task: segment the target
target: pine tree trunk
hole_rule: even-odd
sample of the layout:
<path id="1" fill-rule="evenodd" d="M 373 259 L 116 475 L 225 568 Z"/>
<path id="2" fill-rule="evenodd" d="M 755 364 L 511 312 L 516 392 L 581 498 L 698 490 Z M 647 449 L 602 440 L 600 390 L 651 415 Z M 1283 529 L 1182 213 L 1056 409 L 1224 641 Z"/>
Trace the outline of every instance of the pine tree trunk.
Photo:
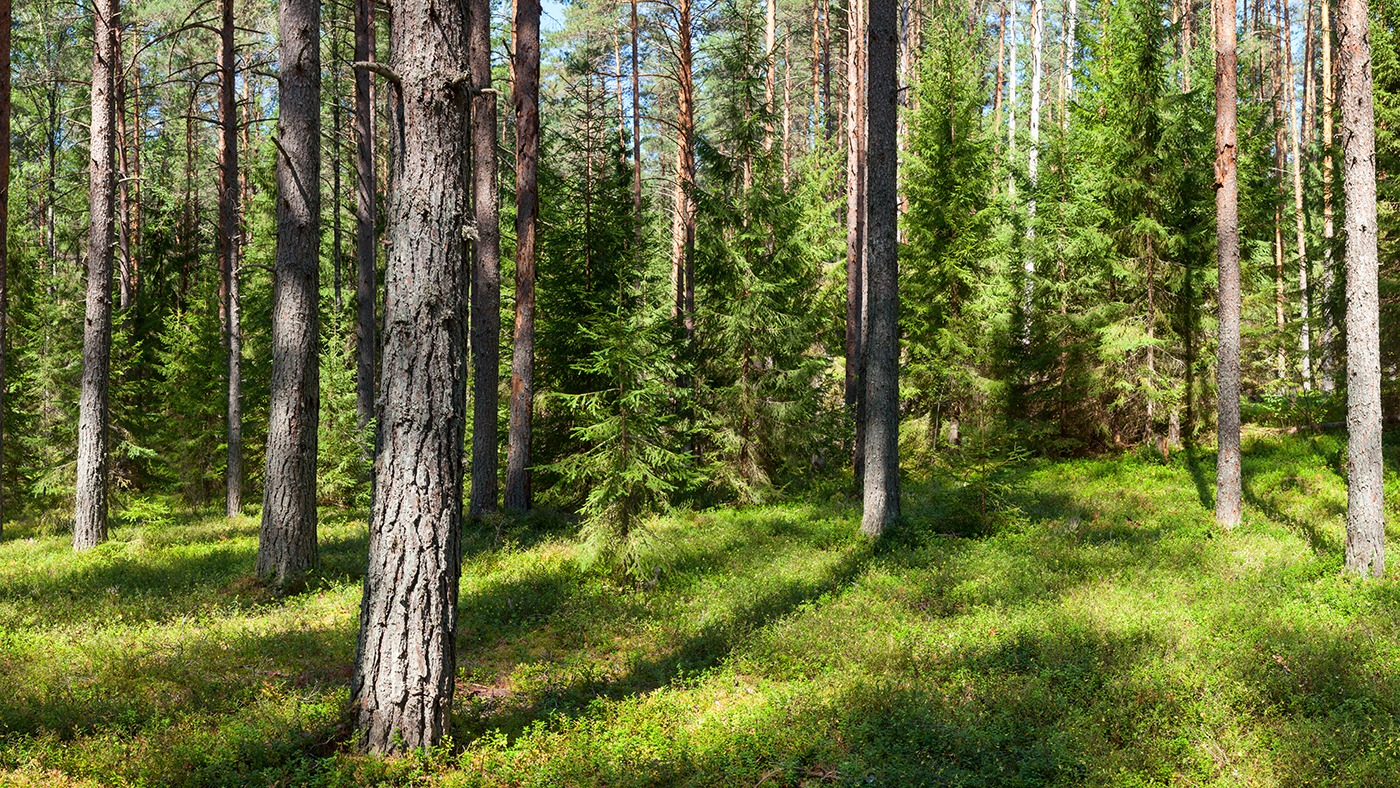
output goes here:
<path id="1" fill-rule="evenodd" d="M 295 584 L 318 560 L 316 509 L 317 424 L 319 417 L 319 257 L 321 136 L 320 113 L 320 4 L 314 0 L 280 0 L 278 25 L 280 43 L 277 196 L 278 224 L 272 322 L 273 345 L 264 498 L 255 574 L 284 587 Z"/>
<path id="2" fill-rule="evenodd" d="M 1334 239 L 1333 170 L 1335 91 L 1331 37 L 1331 0 L 1321 0 L 1322 42 L 1322 133 L 1323 227 L 1322 293 L 1324 323 L 1320 351 L 1320 390 L 1329 394 L 1335 390 L 1337 375 L 1336 348 L 1336 332 Z"/>
<path id="3" fill-rule="evenodd" d="M 693 72 L 692 9 L 690 0 L 679 0 L 675 7 L 675 18 L 678 90 L 677 141 L 674 206 L 672 232 L 672 282 L 675 300 L 672 315 L 677 319 L 685 348 L 690 348 L 694 340 L 695 327 L 693 265 L 696 220 L 693 198 L 696 173 L 695 148 L 695 105 Z M 689 376 L 682 371 L 678 384 L 682 389 L 690 386 Z"/>
<path id="4" fill-rule="evenodd" d="M 764 146 L 766 150 L 771 150 L 774 142 L 774 136 L 771 118 L 775 110 L 776 90 L 776 22 L 777 0 L 766 0 L 765 51 L 766 74 L 765 79 L 765 116 L 771 119 L 765 122 Z"/>
<path id="5" fill-rule="evenodd" d="M 238 123 L 236 118 L 235 81 L 234 0 L 222 0 L 221 46 L 219 56 L 219 157 L 220 179 L 219 206 L 219 262 L 224 298 L 226 350 L 228 354 L 228 388 L 226 434 L 227 454 L 226 477 L 226 517 L 235 517 L 241 510 L 242 455 L 241 422 L 241 374 L 237 287 L 239 207 Z"/>
<path id="6" fill-rule="evenodd" d="M 365 431 L 374 416 L 376 349 L 376 238 L 377 186 L 375 169 L 376 143 L 374 128 L 375 84 L 370 73 L 363 69 L 355 69 L 355 117 L 357 174 L 356 193 L 356 390 L 357 427 Z M 354 61 L 362 63 L 375 59 L 375 21 L 373 0 L 355 0 L 354 19 L 355 32 Z M 367 443 L 366 455 L 373 450 Z"/>
<path id="7" fill-rule="evenodd" d="M 865 229 L 862 210 L 865 200 L 865 155 L 864 134 L 866 117 L 862 107 L 861 95 L 863 68 L 863 26 L 860 0 L 851 0 L 848 8 L 847 29 L 847 83 L 848 89 L 846 127 L 847 146 L 846 185 L 846 232 L 845 404 L 854 425 L 853 460 L 854 481 L 858 485 L 863 484 L 865 475 L 866 428 L 865 387 L 864 311 Z"/>
<path id="8" fill-rule="evenodd" d="M 1237 149 L 1237 84 L 1236 21 L 1234 0 L 1213 0 L 1213 32 L 1215 52 L 1216 146 L 1215 178 L 1218 272 L 1218 442 L 1216 520 L 1223 528 L 1233 528 L 1240 523 L 1242 506 L 1240 467 L 1240 325 L 1241 311 Z"/>
<path id="9" fill-rule="evenodd" d="M 995 70 L 993 108 L 993 125 L 992 130 L 994 155 L 999 155 L 1000 151 L 1003 88 L 1005 81 L 1004 69 L 1007 26 L 1007 9 L 1004 1 L 999 8 L 998 19 L 998 41 L 997 58 Z"/>
<path id="10" fill-rule="evenodd" d="M 1383 491 L 1381 383 L 1380 368 L 1375 127 L 1369 15 L 1366 0 L 1341 0 L 1339 7 L 1341 102 L 1346 280 L 1348 478 L 1347 536 L 1344 561 L 1348 571 L 1382 577 L 1385 565 Z"/>
<path id="11" fill-rule="evenodd" d="M 470 320 L 473 384 L 473 437 L 469 515 L 474 519 L 498 508 L 498 411 L 500 308 L 500 268 L 496 141 L 497 105 L 495 93 L 476 92 L 471 99 L 472 193 L 477 238 L 473 246 Z M 485 0 L 469 0 L 469 69 L 474 90 L 491 90 L 491 4 Z M 401 156 L 413 155 L 408 151 L 400 151 Z M 395 19 L 396 32 L 402 25 Z"/>
<path id="12" fill-rule="evenodd" d="M 898 287 L 897 76 L 897 40 L 896 0 L 870 0 L 868 80 L 868 155 L 869 173 L 867 226 L 869 234 L 868 284 L 869 300 L 866 356 L 866 439 L 862 533 L 877 540 L 900 517 L 898 366 Z"/>
<path id="13" fill-rule="evenodd" d="M 375 753 L 403 752 L 436 746 L 451 732 L 462 523 L 463 441 L 466 407 L 467 284 L 465 262 L 467 132 L 465 114 L 469 86 L 450 82 L 467 67 L 468 47 L 463 0 L 444 5 L 426 0 L 395 0 L 389 63 L 402 82 L 402 126 L 392 132 L 404 142 L 394 162 L 388 216 L 387 297 L 378 427 L 383 444 L 376 467 L 375 495 L 370 518 L 370 544 L 351 697 L 360 748 Z"/>
<path id="14" fill-rule="evenodd" d="M 342 116 L 340 75 L 342 70 L 341 47 L 341 35 L 338 21 L 331 25 L 332 39 L 330 72 L 333 76 L 331 91 L 332 140 L 331 163 L 332 195 L 332 249 L 334 324 L 339 326 L 343 309 L 342 238 L 341 208 L 342 202 Z"/>
<path id="15" fill-rule="evenodd" d="M 112 322 L 112 301 L 111 296 L 116 189 L 115 130 L 116 29 L 120 12 L 119 0 L 102 0 L 94 4 L 94 51 L 91 105 L 90 161 L 88 267 L 78 433 L 75 498 L 74 547 L 78 550 L 91 548 L 107 540 L 108 402 Z"/>
<path id="16" fill-rule="evenodd" d="M 1026 228 L 1027 252 L 1023 261 L 1024 275 L 1022 290 L 1023 345 L 1029 345 L 1033 328 L 1035 261 L 1032 249 L 1035 236 L 1036 204 L 1036 192 L 1038 181 L 1039 125 L 1041 111 L 1041 81 L 1043 50 L 1043 1 L 1031 0 L 1032 63 L 1031 76 L 1031 102 L 1029 116 L 1030 144 L 1028 150 L 1028 173 L 1030 194 L 1027 203 L 1027 224 Z"/>
<path id="17" fill-rule="evenodd" d="M 531 506 L 531 425 L 533 407 L 535 310 L 536 219 L 538 200 L 537 177 L 539 153 L 539 111 L 538 107 L 540 54 L 539 28 L 541 7 L 538 0 L 516 0 L 516 57 L 514 96 L 516 120 L 516 282 L 514 337 L 507 465 L 504 504 L 507 509 L 528 510 Z"/>
<path id="18" fill-rule="evenodd" d="M 1308 276 L 1303 198 L 1302 169 L 1298 107 L 1294 93 L 1296 85 L 1292 49 L 1291 27 L 1288 1 L 1283 1 L 1283 47 L 1285 58 L 1286 88 L 1285 93 L 1289 118 L 1288 129 L 1292 162 L 1293 199 L 1295 212 L 1295 234 L 1300 300 L 1299 310 L 1300 322 L 1299 336 L 1302 385 L 1304 391 L 1312 391 L 1312 373 Z"/>

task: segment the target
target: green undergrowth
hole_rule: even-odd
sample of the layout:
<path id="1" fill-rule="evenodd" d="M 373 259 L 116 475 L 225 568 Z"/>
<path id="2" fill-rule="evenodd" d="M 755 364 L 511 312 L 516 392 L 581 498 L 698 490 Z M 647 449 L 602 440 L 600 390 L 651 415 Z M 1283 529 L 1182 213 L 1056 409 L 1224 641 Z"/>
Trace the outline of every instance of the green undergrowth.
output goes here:
<path id="1" fill-rule="evenodd" d="M 1213 523 L 1214 457 L 1202 449 L 1061 462 L 938 462 L 907 472 L 904 522 L 876 548 L 857 536 L 860 507 L 834 485 L 814 484 L 805 499 L 762 507 L 678 513 L 653 523 L 659 572 L 635 585 L 580 568 L 579 548 L 564 517 L 494 518 L 465 538 L 454 739 L 436 751 L 388 761 L 354 755 L 345 721 L 366 535 L 362 519 L 327 516 L 320 527 L 322 565 L 299 594 L 276 597 L 251 580 L 257 521 L 175 515 L 122 521 L 105 547 L 74 557 L 64 537 L 23 521 L 5 529 L 0 554 L 0 784 L 176 786 L 294 785 L 591 786 L 1270 786 L 1393 785 L 1400 762 L 1400 587 L 1392 580 L 1358 583 L 1341 575 L 1345 500 L 1345 444 L 1334 434 L 1246 439 L 1244 525 L 1225 533 Z M 1400 502 L 1394 482 L 1400 453 L 1387 436 L 1387 514 Z"/>

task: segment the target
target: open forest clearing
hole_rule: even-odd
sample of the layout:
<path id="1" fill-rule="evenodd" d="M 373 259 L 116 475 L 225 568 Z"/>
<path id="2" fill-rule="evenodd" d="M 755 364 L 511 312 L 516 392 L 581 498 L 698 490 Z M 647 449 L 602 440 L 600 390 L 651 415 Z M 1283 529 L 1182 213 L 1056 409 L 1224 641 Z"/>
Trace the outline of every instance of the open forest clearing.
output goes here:
<path id="1" fill-rule="evenodd" d="M 875 546 L 859 535 L 860 508 L 837 479 L 770 506 L 676 513 L 656 521 L 650 579 L 636 585 L 580 569 L 575 531 L 561 516 L 491 517 L 465 534 L 452 739 L 437 749 L 393 760 L 353 754 L 347 706 L 366 549 L 363 515 L 322 510 L 319 565 L 301 592 L 273 597 L 248 574 L 257 545 L 257 519 L 177 513 L 145 499 L 115 518 L 109 543 L 75 554 L 68 535 L 30 520 L 7 527 L 0 553 L 0 783 L 12 785 L 534 785 L 623 786 L 968 785 L 1392 785 L 1400 759 L 1400 645 L 1393 578 L 1358 582 L 1342 575 L 1345 440 L 1333 434 L 1279 437 L 1257 433 L 1244 441 L 1244 523 L 1231 533 L 1215 528 L 1212 510 L 1214 453 L 1201 449 L 1175 451 L 1169 462 L 1146 450 L 1103 459 L 1013 462 L 984 477 L 977 462 L 908 470 L 902 524 Z M 1392 487 L 1400 449 L 1387 435 L 1386 476 Z"/>

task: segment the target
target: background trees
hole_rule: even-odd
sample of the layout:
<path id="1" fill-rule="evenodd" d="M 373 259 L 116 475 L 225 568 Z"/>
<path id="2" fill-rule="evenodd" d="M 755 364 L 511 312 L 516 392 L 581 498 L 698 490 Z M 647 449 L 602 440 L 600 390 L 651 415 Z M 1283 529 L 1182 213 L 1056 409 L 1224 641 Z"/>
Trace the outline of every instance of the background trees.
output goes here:
<path id="1" fill-rule="evenodd" d="M 901 265 L 895 410 L 904 472 L 925 470 L 965 442 L 970 417 L 987 452 L 1087 453 L 1148 443 L 1208 442 L 1218 426 L 1215 394 L 1229 392 L 1228 355 L 1229 274 L 1211 274 L 1217 242 L 1212 136 L 1214 59 L 1207 7 L 1149 0 L 997 7 L 930 1 L 896 9 L 892 75 L 873 82 L 865 4 L 800 1 L 636 4 L 592 0 L 570 4 L 544 33 L 539 86 L 533 405 L 516 396 L 517 448 L 507 504 L 536 503 L 603 517 L 588 495 L 607 485 L 644 530 L 650 508 L 770 499 L 855 464 L 864 445 L 850 419 L 877 316 L 874 261 L 894 227 Z M 78 450 L 81 261 L 114 250 L 113 304 L 108 483 L 118 511 L 140 497 L 168 491 L 199 508 L 223 490 L 230 513 L 243 489 L 273 497 L 300 467 L 298 522 L 311 522 L 314 506 L 368 502 L 372 388 L 377 327 L 395 305 L 379 303 L 379 201 L 397 199 L 403 97 L 390 80 L 369 89 L 388 19 L 360 7 L 350 47 L 350 6 L 338 7 L 296 53 L 325 62 L 326 90 L 300 104 L 330 153 L 298 180 L 276 182 L 293 149 L 291 85 L 271 72 L 294 67 L 265 10 L 236 1 L 215 11 L 135 3 L 124 11 L 112 59 L 113 240 L 93 242 L 86 154 L 103 150 L 104 115 L 66 75 L 93 57 L 91 15 L 21 3 L 15 43 L 10 346 L 2 490 L 16 512 L 78 507 Z M 1250 5 L 1215 17 L 1240 39 L 1238 114 L 1239 392 L 1244 422 L 1293 423 L 1339 419 L 1342 400 L 1326 392 L 1344 353 L 1338 220 L 1358 216 L 1335 181 L 1333 25 L 1319 7 Z M 502 364 L 528 360 L 498 334 L 500 306 L 530 314 L 529 179 L 496 178 L 496 166 L 529 169 L 530 112 L 498 113 L 499 95 L 528 89 L 528 31 L 480 9 L 473 71 L 475 219 L 465 228 L 476 252 L 472 514 L 489 513 L 501 487 Z M 1374 42 L 1378 285 L 1381 337 L 1400 326 L 1387 311 L 1395 271 L 1397 75 L 1394 2 L 1370 9 Z M 324 182 L 332 197 L 306 209 L 306 226 L 320 225 L 299 254 L 301 341 L 280 341 L 289 274 L 276 271 L 277 212 Z M 896 85 L 897 218 L 875 218 L 869 206 L 888 194 L 867 140 L 868 91 Z M 291 421 L 271 368 L 300 346 L 300 415 Z M 336 298 L 345 256 L 335 230 L 353 216 L 357 232 L 355 305 Z M 315 397 L 327 410 L 323 424 L 307 418 Z"/>

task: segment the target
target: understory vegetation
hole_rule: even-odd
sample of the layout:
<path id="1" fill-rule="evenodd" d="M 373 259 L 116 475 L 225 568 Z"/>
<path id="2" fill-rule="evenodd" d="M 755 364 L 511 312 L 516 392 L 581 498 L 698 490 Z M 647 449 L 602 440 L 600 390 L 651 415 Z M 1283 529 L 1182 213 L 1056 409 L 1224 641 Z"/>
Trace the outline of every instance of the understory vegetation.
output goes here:
<path id="1" fill-rule="evenodd" d="M 583 569 L 576 527 L 562 515 L 493 516 L 464 537 L 455 722 L 452 742 L 437 750 L 390 761 L 350 754 L 347 708 L 366 541 L 363 517 L 326 512 L 320 528 L 321 564 L 301 593 L 276 598 L 250 578 L 258 520 L 189 514 L 157 500 L 134 500 L 104 546 L 75 555 L 61 530 L 39 517 L 6 528 L 0 554 L 0 784 L 76 786 L 367 785 L 518 786 L 1079 785 L 1377 785 L 1391 782 L 1400 761 L 1400 638 L 1394 613 L 1400 588 L 1393 579 L 1359 583 L 1339 575 L 1344 537 L 1345 439 L 1332 433 L 1280 436 L 1257 429 L 1245 442 L 1245 521 L 1226 533 L 1213 524 L 1214 454 L 1189 447 L 1164 458 L 1152 450 L 1066 461 L 944 454 L 908 473 L 903 527 L 874 548 L 858 535 L 859 502 L 847 499 L 849 480 L 832 477 L 779 504 L 674 513 L 649 523 L 650 576 L 620 586 L 617 576 Z M 1387 513 L 1400 446 L 1387 435 Z"/>

